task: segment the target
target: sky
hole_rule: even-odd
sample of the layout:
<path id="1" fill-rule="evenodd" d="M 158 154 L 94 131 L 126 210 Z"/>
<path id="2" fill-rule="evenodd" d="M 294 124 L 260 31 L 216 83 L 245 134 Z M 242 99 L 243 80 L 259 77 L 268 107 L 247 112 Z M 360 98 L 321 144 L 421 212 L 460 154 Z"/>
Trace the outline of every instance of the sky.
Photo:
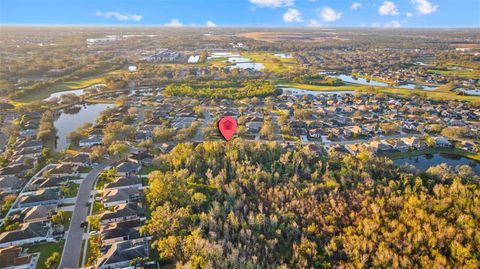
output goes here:
<path id="1" fill-rule="evenodd" d="M 257 27 L 379 27 L 404 28 L 480 28 L 480 0 L 354 0 L 350 1 L 344 0 L 0 0 L 0 24 L 87 25 L 158 25 L 174 27 L 191 26 L 220 27 L 240 26 Z"/>

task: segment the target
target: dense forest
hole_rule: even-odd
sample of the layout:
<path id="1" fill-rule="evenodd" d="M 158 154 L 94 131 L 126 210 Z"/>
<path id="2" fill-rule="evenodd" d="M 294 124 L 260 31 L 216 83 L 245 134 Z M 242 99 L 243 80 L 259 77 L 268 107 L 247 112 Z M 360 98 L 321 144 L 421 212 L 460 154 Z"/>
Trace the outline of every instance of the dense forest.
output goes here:
<path id="1" fill-rule="evenodd" d="M 152 213 L 142 231 L 154 237 L 153 246 L 164 263 L 176 263 L 177 268 L 348 268 L 375 267 L 408 268 L 478 268 L 480 264 L 480 198 L 479 177 L 467 166 L 452 168 L 441 164 L 421 173 L 409 167 L 395 167 L 391 160 L 361 153 L 356 156 L 329 156 L 298 145 L 286 149 L 277 143 L 246 143 L 240 140 L 229 142 L 205 142 L 195 147 L 190 143 L 179 144 L 170 153 L 155 160 L 158 170 L 149 175 L 149 188 L 145 195 Z"/>
<path id="2" fill-rule="evenodd" d="M 258 96 L 259 97 L 264 97 L 270 95 L 277 95 L 281 94 L 282 90 L 276 88 L 270 81 L 262 81 L 250 80 L 242 83 L 240 87 L 225 87 L 218 90 L 220 86 L 214 85 L 211 87 L 206 88 L 194 87 L 184 84 L 172 84 L 166 87 L 162 94 L 169 96 L 183 96 L 206 97 L 217 98 L 240 99 Z"/>

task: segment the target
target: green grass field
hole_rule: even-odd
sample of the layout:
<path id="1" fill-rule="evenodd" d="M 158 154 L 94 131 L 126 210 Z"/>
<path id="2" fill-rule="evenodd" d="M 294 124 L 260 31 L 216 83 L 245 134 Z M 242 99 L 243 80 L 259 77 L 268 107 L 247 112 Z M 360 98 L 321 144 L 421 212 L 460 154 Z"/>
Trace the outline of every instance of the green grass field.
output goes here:
<path id="1" fill-rule="evenodd" d="M 315 91 L 334 91 L 363 90 L 374 89 L 375 91 L 392 94 L 405 95 L 416 94 L 430 98 L 440 100 L 462 100 L 476 102 L 480 102 L 480 97 L 476 96 L 470 96 L 458 95 L 457 93 L 446 90 L 440 88 L 436 90 L 432 91 L 428 91 L 415 89 L 408 89 L 389 87 L 372 87 L 361 85 L 354 85 L 356 84 L 341 86 L 323 86 L 313 85 L 294 83 L 289 83 L 285 84 L 282 84 L 286 87 L 296 88 Z"/>
<path id="2" fill-rule="evenodd" d="M 268 71 L 280 73 L 281 72 L 286 72 L 294 69 L 299 67 L 298 61 L 293 58 L 283 58 L 275 56 L 271 53 L 255 52 L 245 52 L 241 53 L 242 58 L 243 57 L 249 58 L 253 61 L 258 63 L 262 63 Z"/>
<path id="3" fill-rule="evenodd" d="M 476 79 L 480 77 L 480 70 L 446 70 L 434 69 L 430 69 L 429 72 L 436 73 L 446 76 L 455 76 L 463 78 L 472 79 Z"/>

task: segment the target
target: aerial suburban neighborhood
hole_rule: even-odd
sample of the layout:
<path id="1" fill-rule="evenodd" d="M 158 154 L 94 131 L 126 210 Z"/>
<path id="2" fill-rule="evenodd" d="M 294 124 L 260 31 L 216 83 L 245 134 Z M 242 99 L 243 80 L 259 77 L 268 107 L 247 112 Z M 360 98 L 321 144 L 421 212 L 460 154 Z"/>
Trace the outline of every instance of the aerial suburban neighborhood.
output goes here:
<path id="1" fill-rule="evenodd" d="M 177 19 L 162 27 L 0 26 L 0 268 L 432 268 L 476 268 L 480 266 L 479 224 L 480 144 L 480 34 L 478 28 L 446 29 L 324 28 L 316 25 L 300 28 L 222 28 L 209 21 L 206 27 L 182 27 Z M 268 1 L 244 0 L 260 10 L 288 7 L 282 21 L 304 23 L 290 0 L 275 6 Z M 122 21 L 140 21 L 143 16 L 99 11 L 94 16 Z M 351 12 L 363 7 L 360 3 L 352 3 Z"/>

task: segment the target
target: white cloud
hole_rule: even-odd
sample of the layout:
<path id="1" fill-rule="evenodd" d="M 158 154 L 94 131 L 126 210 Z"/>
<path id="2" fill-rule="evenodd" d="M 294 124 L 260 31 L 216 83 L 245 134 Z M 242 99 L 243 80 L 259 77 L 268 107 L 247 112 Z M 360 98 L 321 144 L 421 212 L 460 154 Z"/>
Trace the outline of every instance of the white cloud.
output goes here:
<path id="1" fill-rule="evenodd" d="M 362 4 L 357 2 L 352 2 L 354 3 L 351 3 L 350 9 L 353 10 L 357 10 L 362 7 Z"/>
<path id="2" fill-rule="evenodd" d="M 412 17 L 413 15 L 413 13 L 411 12 L 407 12 L 404 14 L 408 17 Z"/>
<path id="3" fill-rule="evenodd" d="M 211 28 L 216 27 L 217 27 L 217 23 L 216 25 L 215 23 L 211 21 L 207 21 L 206 24 L 206 26 Z"/>
<path id="4" fill-rule="evenodd" d="M 177 19 L 171 19 L 170 22 L 165 24 L 164 26 L 171 27 L 181 27 L 184 25 Z"/>
<path id="5" fill-rule="evenodd" d="M 123 14 L 119 12 L 115 11 L 111 11 L 103 12 L 97 11 L 96 14 L 96 16 L 108 19 L 114 18 L 119 21 L 141 21 L 143 17 L 143 16 L 136 14 L 129 14 L 127 13 Z"/>
<path id="6" fill-rule="evenodd" d="M 388 1 L 384 1 L 383 3 L 384 4 L 380 6 L 378 10 L 379 14 L 384 15 L 399 15 L 396 4 L 392 2 Z"/>
<path id="7" fill-rule="evenodd" d="M 327 7 L 322 7 L 321 11 L 320 11 L 319 15 L 324 21 L 331 22 L 339 19 L 342 17 L 343 13 L 335 11 L 334 9 Z"/>
<path id="8" fill-rule="evenodd" d="M 384 24 L 386 25 L 383 26 L 390 28 L 399 28 L 401 27 L 401 23 L 398 21 L 393 20 L 395 21 L 390 21 Z"/>
<path id="9" fill-rule="evenodd" d="M 313 20 L 309 20 L 309 23 L 306 25 L 309 27 L 318 27 L 321 25 L 317 22 L 319 21 Z"/>
<path id="10" fill-rule="evenodd" d="M 275 8 L 280 7 L 291 6 L 293 5 L 295 0 L 249 0 L 250 2 L 251 3 L 260 7 L 268 7 Z"/>
<path id="11" fill-rule="evenodd" d="M 288 23 L 297 22 L 302 22 L 303 20 L 300 12 L 296 9 L 289 8 L 286 13 L 284 13 L 283 17 L 283 21 Z"/>
<path id="12" fill-rule="evenodd" d="M 420 14 L 425 15 L 430 14 L 434 12 L 438 9 L 439 6 L 431 3 L 427 0 L 411 0 L 411 3 L 414 4 L 414 7 Z"/>

